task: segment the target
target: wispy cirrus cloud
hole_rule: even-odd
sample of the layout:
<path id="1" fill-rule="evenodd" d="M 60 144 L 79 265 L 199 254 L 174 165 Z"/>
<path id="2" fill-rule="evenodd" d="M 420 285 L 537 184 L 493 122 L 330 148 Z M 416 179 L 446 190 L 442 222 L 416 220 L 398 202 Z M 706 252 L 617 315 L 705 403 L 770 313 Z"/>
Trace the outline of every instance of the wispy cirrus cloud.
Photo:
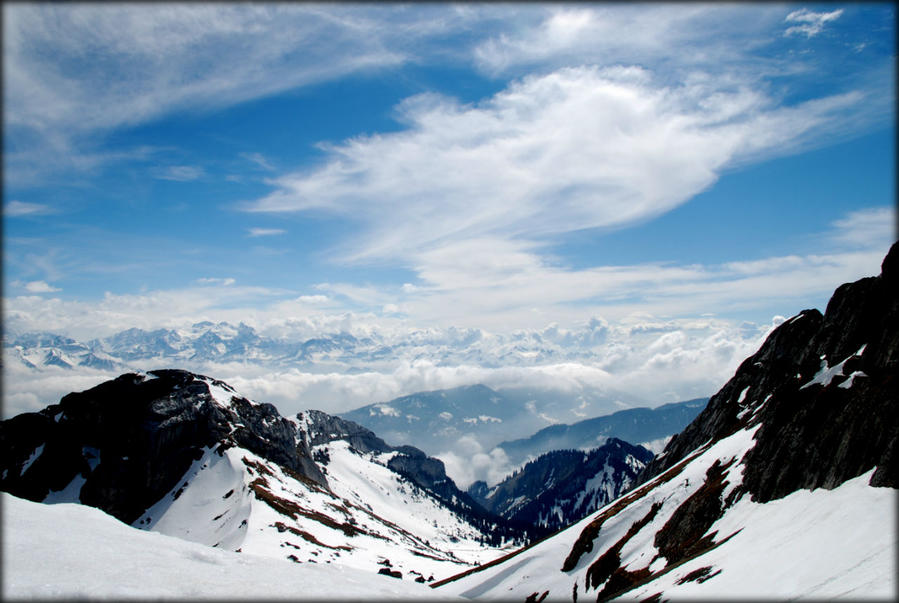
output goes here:
<path id="1" fill-rule="evenodd" d="M 618 227 L 649 219 L 676 207 L 713 184 L 724 169 L 759 156 L 781 153 L 813 136 L 842 127 L 846 116 L 861 105 L 862 94 L 846 94 L 783 107 L 761 92 L 745 87 L 721 91 L 713 81 L 700 78 L 675 86 L 664 85 L 645 69 L 578 67 L 522 78 L 492 97 L 474 105 L 461 104 L 452 99 L 428 94 L 411 97 L 397 107 L 398 117 L 407 127 L 399 132 L 360 137 L 324 147 L 329 157 L 322 167 L 291 173 L 272 180 L 276 190 L 244 206 L 247 211 L 272 213 L 317 210 L 348 217 L 364 225 L 363 233 L 339 250 L 346 261 L 397 258 L 415 265 L 427 251 L 450 241 L 485 238 L 532 241 L 586 228 Z"/>
<path id="2" fill-rule="evenodd" d="M 155 170 L 155 177 L 159 179 L 182 182 L 186 182 L 196 180 L 204 176 L 204 171 L 201 167 L 193 166 L 177 165 L 179 166 L 170 166 Z"/>
<path id="3" fill-rule="evenodd" d="M 209 277 L 205 277 L 197 279 L 197 283 L 204 285 L 215 285 L 230 286 L 235 284 L 236 279 L 229 277 L 225 278 Z"/>
<path id="4" fill-rule="evenodd" d="M 26 216 L 43 215 L 55 213 L 55 209 L 49 205 L 36 203 L 24 202 L 16 200 L 11 200 L 4 205 L 3 212 L 4 217 L 15 217 Z"/>
<path id="5" fill-rule="evenodd" d="M 428 11 L 382 11 L 376 9 L 318 5 L 82 5 L 18 4 L 3 6 L 5 135 L 22 149 L 9 156 L 7 177 L 35 179 L 41 171 L 68 169 L 87 162 L 95 164 L 119 160 L 133 154 L 137 149 L 103 150 L 102 136 L 113 129 L 136 125 L 179 111 L 218 108 L 363 71 L 398 65 L 410 59 L 405 46 L 427 34 Z M 263 157 L 252 155 L 247 158 L 265 168 Z M 438 19 L 429 27 L 442 29 Z"/>
<path id="6" fill-rule="evenodd" d="M 785 17 L 784 21 L 788 23 L 798 23 L 787 28 L 784 32 L 784 36 L 800 35 L 804 35 L 809 39 L 821 33 L 827 23 L 834 21 L 840 17 L 843 13 L 843 8 L 828 12 L 815 12 L 808 9 L 800 9 L 790 13 Z"/>
<path id="7" fill-rule="evenodd" d="M 253 227 L 248 230 L 248 236 L 252 237 L 273 236 L 281 235 L 286 233 L 286 230 L 277 228 L 269 228 Z"/>
<path id="8" fill-rule="evenodd" d="M 274 167 L 264 155 L 258 152 L 252 153 L 241 153 L 240 156 L 244 159 L 249 161 L 255 165 L 267 171 L 275 171 Z"/>
<path id="9" fill-rule="evenodd" d="M 837 243 L 846 244 L 856 247 L 865 247 L 869 246 L 880 247 L 888 245 L 899 238 L 899 217 L 895 208 L 883 207 L 863 209 L 851 212 L 844 217 L 832 222 L 833 230 L 830 235 L 831 239 Z"/>
<path id="10" fill-rule="evenodd" d="M 624 64 L 665 65 L 665 70 L 676 70 L 680 76 L 684 69 L 712 69 L 718 72 L 732 71 L 741 64 L 755 63 L 755 70 L 760 66 L 751 52 L 764 43 L 768 29 L 782 18 L 783 8 L 732 4 L 663 4 L 650 5 L 559 5 L 521 13 L 506 30 L 487 37 L 474 46 L 473 55 L 479 67 L 490 73 L 498 74 L 524 67 L 592 64 L 607 65 Z"/>

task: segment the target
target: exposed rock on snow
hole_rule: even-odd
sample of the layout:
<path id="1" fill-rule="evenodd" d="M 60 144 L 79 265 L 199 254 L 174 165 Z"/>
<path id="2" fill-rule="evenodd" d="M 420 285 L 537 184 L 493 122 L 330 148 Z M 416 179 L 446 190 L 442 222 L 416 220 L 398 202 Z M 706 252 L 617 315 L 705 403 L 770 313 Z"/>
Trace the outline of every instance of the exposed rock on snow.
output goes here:
<path id="1" fill-rule="evenodd" d="M 642 599 L 846 597 L 889 598 L 896 596 L 896 509 L 899 480 L 899 380 L 899 242 L 884 261 L 881 275 L 839 287 L 824 313 L 808 309 L 775 329 L 756 354 L 748 358 L 693 422 L 644 470 L 638 487 L 572 527 L 496 562 L 438 583 L 442 591 L 467 597 L 544 597 L 569 600 L 580 587 L 581 597 Z"/>
<path id="2" fill-rule="evenodd" d="M 272 405 L 251 402 L 220 381 L 178 370 L 161 370 L 148 374 L 127 374 L 84 392 L 67 395 L 56 405 L 0 423 L 0 445 L 7 452 L 0 461 L 0 488 L 21 497 L 53 503 L 78 502 L 98 508 L 137 528 L 152 530 L 209 546 L 291 560 L 297 563 L 339 564 L 377 573 L 379 559 L 390 556 L 399 572 L 444 576 L 501 553 L 497 546 L 509 546 L 521 534 L 479 507 L 447 478 L 441 462 L 411 447 L 394 448 L 361 426 L 314 410 L 291 418 L 281 417 Z"/>

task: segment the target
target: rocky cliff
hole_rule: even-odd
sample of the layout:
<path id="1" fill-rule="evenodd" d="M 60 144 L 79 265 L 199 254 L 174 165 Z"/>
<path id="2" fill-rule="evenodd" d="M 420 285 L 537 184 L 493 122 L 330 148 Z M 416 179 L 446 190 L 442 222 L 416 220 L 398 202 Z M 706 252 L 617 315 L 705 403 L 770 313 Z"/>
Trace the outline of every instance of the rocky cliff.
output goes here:
<path id="1" fill-rule="evenodd" d="M 0 489 L 30 500 L 43 500 L 49 492 L 62 490 L 79 474 L 86 480 L 81 490 L 81 501 L 129 523 L 170 490 L 206 448 L 239 446 L 283 466 L 321 486 L 328 483 L 312 459 L 308 445 L 296 439 L 297 427 L 279 415 L 273 405 L 253 403 L 237 394 L 225 383 L 179 370 L 159 370 L 146 375 L 126 374 L 85 391 L 66 395 L 59 402 L 36 413 L 26 413 L 0 423 L 0 447 L 5 451 L 0 466 Z M 228 403 L 216 404 L 212 390 Z"/>

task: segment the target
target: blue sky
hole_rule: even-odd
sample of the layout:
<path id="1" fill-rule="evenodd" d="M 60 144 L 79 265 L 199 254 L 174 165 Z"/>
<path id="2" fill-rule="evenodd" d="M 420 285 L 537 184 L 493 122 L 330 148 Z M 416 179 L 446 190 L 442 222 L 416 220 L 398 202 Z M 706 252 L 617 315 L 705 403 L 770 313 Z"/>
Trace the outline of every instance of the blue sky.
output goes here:
<path id="1" fill-rule="evenodd" d="M 812 306 L 821 308 L 837 284 L 874 273 L 895 234 L 894 6 L 890 4 L 678 4 L 430 4 L 415 6 L 279 4 L 265 5 L 55 5 L 4 4 L 4 311 L 8 328 L 51 330 L 89 338 L 132 326 L 169 326 L 207 319 L 270 325 L 289 317 L 351 315 L 374 326 L 469 327 L 498 332 L 586 324 L 593 316 L 616 322 L 706 318 L 762 324 Z"/>

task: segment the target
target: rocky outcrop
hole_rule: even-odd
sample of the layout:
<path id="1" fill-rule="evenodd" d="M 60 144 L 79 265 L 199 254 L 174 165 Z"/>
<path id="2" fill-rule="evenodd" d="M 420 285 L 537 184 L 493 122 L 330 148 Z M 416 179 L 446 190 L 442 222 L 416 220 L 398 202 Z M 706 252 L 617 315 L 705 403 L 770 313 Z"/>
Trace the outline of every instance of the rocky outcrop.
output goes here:
<path id="1" fill-rule="evenodd" d="M 52 491 L 60 491 L 77 479 L 82 479 L 80 502 L 97 507 L 129 524 L 175 485 L 194 460 L 198 459 L 205 448 L 239 446 L 275 462 L 320 485 L 327 485 L 324 477 L 311 458 L 309 447 L 295 438 L 297 428 L 268 404 L 255 404 L 234 394 L 227 405 L 215 403 L 210 387 L 233 393 L 227 384 L 181 370 L 159 370 L 146 375 L 126 374 L 83 392 L 68 394 L 58 403 L 35 413 L 27 413 L 0 423 L 0 446 L 5 452 L 0 465 L 0 489 L 31 500 L 42 500 Z"/>
<path id="2" fill-rule="evenodd" d="M 720 439 L 748 425 L 759 424 L 754 447 L 746 454 L 743 487 L 758 502 L 780 498 L 798 489 L 832 488 L 875 467 L 870 485 L 899 487 L 899 309 L 899 246 L 897 242 L 883 261 L 881 274 L 838 287 L 823 313 L 807 309 L 775 329 L 756 353 L 743 362 L 732 379 L 711 400 L 706 408 L 639 476 L 643 483 L 667 470 L 700 446 Z"/>

